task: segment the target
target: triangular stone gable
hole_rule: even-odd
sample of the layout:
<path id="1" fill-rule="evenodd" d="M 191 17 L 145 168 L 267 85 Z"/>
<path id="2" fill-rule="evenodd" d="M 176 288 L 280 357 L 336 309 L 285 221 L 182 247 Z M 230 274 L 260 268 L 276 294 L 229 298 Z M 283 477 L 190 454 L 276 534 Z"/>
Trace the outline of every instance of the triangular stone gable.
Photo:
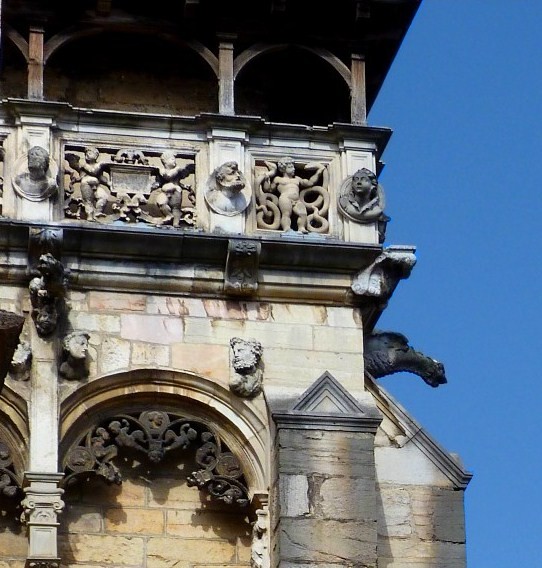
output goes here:
<path id="1" fill-rule="evenodd" d="M 293 412 L 299 412 L 304 414 L 323 415 L 337 415 L 342 416 L 365 415 L 366 413 L 363 408 L 353 396 L 327 371 L 326 371 L 304 392 L 296 402 L 292 409 Z"/>

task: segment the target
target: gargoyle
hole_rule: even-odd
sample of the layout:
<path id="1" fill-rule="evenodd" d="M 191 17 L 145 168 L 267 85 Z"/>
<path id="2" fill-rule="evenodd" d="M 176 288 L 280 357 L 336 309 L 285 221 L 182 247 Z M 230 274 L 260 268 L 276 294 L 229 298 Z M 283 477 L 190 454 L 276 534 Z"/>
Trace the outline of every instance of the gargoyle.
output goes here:
<path id="1" fill-rule="evenodd" d="M 408 345 L 408 339 L 400 333 L 375 330 L 365 338 L 365 348 L 364 355 L 365 369 L 373 378 L 378 378 L 399 372 L 408 372 L 418 375 L 431 387 L 436 387 L 447 382 L 445 374 L 444 365 L 440 362 L 427 356 Z"/>

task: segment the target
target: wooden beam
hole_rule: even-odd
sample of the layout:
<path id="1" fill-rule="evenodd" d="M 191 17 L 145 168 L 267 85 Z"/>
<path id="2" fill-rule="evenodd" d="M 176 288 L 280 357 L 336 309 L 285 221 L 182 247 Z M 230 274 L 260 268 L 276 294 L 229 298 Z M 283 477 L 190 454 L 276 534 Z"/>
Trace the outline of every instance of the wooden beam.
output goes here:
<path id="1" fill-rule="evenodd" d="M 29 32 L 28 83 L 28 99 L 43 100 L 43 82 L 44 60 L 44 30 L 40 27 L 31 27 Z"/>
<path id="2" fill-rule="evenodd" d="M 363 57 L 359 54 L 352 54 L 351 59 L 351 122 L 354 124 L 366 124 L 367 113 L 366 92 L 365 61 Z"/>
<path id="3" fill-rule="evenodd" d="M 235 115 L 234 104 L 234 82 L 233 75 L 233 43 L 225 39 L 219 43 L 219 114 L 231 115 Z"/>

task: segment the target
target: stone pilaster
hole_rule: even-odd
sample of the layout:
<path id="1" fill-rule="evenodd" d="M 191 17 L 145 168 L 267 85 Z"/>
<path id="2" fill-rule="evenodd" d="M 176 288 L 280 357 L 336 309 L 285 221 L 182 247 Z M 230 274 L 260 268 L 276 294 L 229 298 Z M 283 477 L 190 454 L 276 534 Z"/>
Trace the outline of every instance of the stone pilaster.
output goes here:
<path id="1" fill-rule="evenodd" d="M 286 389 L 265 391 L 276 426 L 276 464 L 277 472 L 273 500 L 273 566 L 292 568 L 309 564 L 313 567 L 365 566 L 377 567 L 377 519 L 374 454 L 374 436 L 381 417 L 371 398 L 362 393 L 355 399 L 329 373 L 325 373 L 304 394 Z"/>
<path id="2" fill-rule="evenodd" d="M 64 503 L 61 498 L 64 490 L 58 487 L 64 475 L 60 473 L 41 473 L 25 472 L 25 497 L 21 504 L 23 508 L 22 520 L 28 526 L 29 546 L 26 568 L 58 568 L 60 564 L 57 547 L 57 517 L 64 507 Z"/>

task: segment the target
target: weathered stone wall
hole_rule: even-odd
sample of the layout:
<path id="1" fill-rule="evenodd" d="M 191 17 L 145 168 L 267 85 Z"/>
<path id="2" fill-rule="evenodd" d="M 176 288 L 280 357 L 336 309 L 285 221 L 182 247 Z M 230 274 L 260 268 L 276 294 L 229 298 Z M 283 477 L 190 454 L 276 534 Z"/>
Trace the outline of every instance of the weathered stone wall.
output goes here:
<path id="1" fill-rule="evenodd" d="M 0 504 L 0 517 L 1 521 L 0 530 L 0 568 L 23 568 L 28 550 L 28 540 L 26 535 L 26 531 L 19 521 L 20 510 L 17 507 L 17 503 L 10 499 L 2 496 Z"/>
<path id="2" fill-rule="evenodd" d="M 122 486 L 110 485 L 96 477 L 88 481 L 82 480 L 69 488 L 64 496 L 67 506 L 61 517 L 59 551 L 65 567 L 88 566 L 95 563 L 103 568 L 135 567 L 150 568 L 237 568 L 249 566 L 250 556 L 251 527 L 247 509 L 235 509 L 208 498 L 206 494 L 186 485 L 184 478 L 195 464 L 189 462 L 179 465 L 177 461 L 170 459 L 150 471 L 143 465 L 131 460 L 120 469 L 124 478 Z"/>

